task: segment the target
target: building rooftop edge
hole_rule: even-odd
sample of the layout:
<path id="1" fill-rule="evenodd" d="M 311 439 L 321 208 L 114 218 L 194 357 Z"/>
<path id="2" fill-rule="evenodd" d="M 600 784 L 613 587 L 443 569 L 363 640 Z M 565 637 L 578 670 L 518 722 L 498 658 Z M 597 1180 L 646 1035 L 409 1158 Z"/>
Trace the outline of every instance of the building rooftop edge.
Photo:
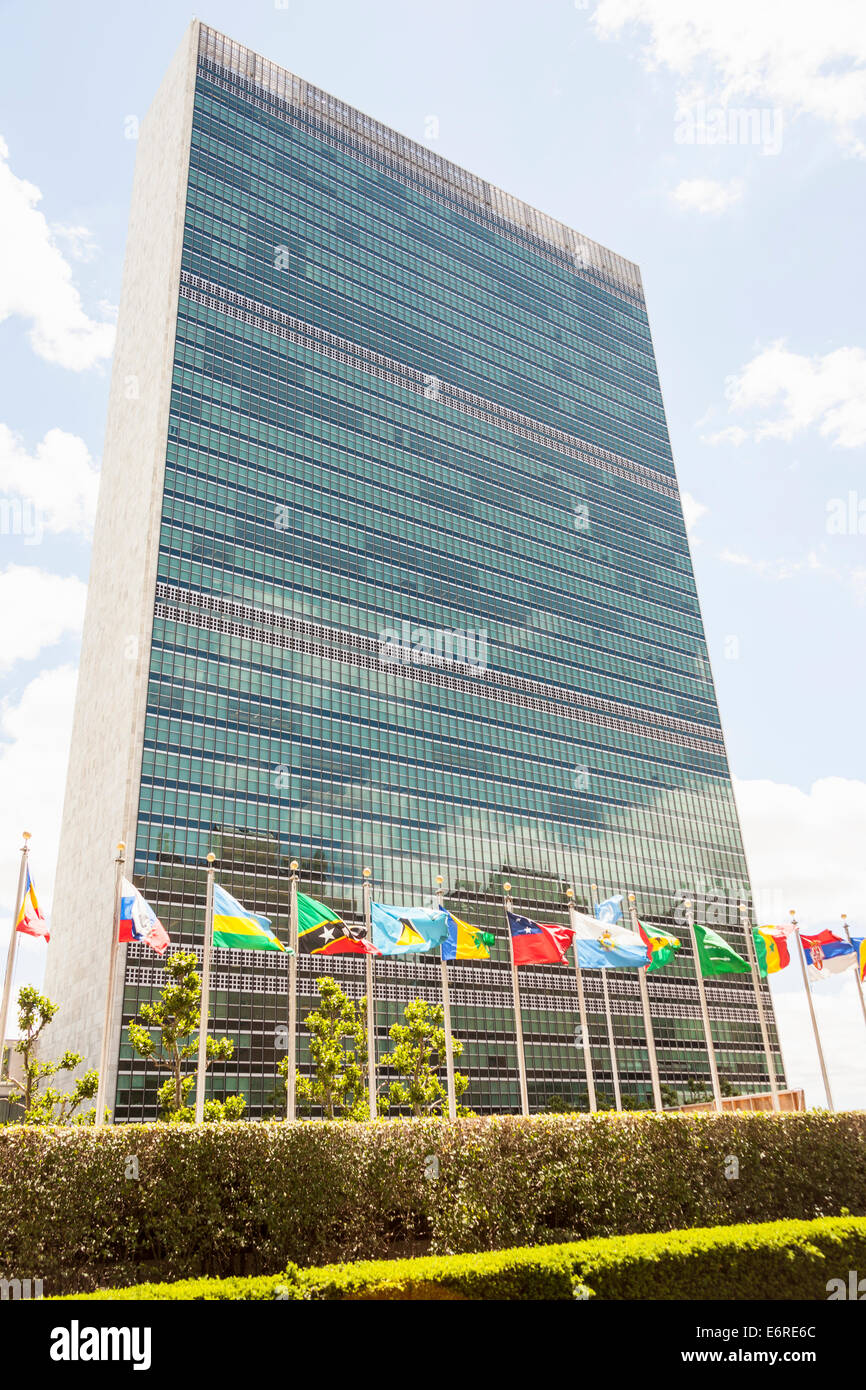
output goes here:
<path id="1" fill-rule="evenodd" d="M 481 178 L 333 96 L 201 21 L 193 21 L 199 28 L 198 55 L 301 109 L 306 108 L 315 118 L 371 146 L 394 163 L 407 165 L 427 182 L 463 199 L 475 202 L 481 212 L 509 223 L 523 234 L 539 239 L 572 259 L 575 271 L 615 281 L 628 294 L 643 301 L 643 289 L 639 266 L 488 181 Z"/>

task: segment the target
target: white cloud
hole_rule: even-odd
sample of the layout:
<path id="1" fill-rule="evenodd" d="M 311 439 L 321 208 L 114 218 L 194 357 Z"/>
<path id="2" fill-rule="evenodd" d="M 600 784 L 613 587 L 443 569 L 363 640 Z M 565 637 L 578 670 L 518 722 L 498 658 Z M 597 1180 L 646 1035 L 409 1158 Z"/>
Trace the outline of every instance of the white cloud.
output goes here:
<path id="1" fill-rule="evenodd" d="M 36 208 L 42 196 L 40 189 L 14 175 L 7 161 L 8 147 L 0 137 L 0 203 L 5 211 L 0 227 L 0 321 L 16 314 L 31 324 L 29 339 L 35 352 L 48 361 L 76 371 L 85 370 L 111 355 L 114 341 L 114 324 L 92 320 L 83 308 L 79 291 L 73 283 L 71 269 L 45 216 Z M 67 242 L 73 231 L 74 252 L 86 244 L 84 228 L 63 229 L 60 234 Z"/>
<path id="2" fill-rule="evenodd" d="M 31 567 L 10 565 L 0 575 L 0 611 L 4 616 L 4 638 L 0 653 L 0 672 L 7 671 L 19 661 L 33 660 L 45 648 L 55 644 L 66 635 L 80 633 L 83 621 L 87 586 L 75 576 L 62 577 Z"/>
<path id="3" fill-rule="evenodd" d="M 862 851 L 866 830 L 866 781 L 831 776 L 815 782 L 809 791 L 766 780 L 734 780 L 758 916 L 763 924 L 787 923 L 792 907 L 805 931 L 840 930 L 840 913 L 846 912 L 854 935 L 866 931 L 866 863 Z M 866 1106 L 866 1073 L 862 1061 L 866 1036 L 853 970 L 816 986 L 813 993 L 836 1106 Z M 825 1103 L 800 967 L 795 956 L 790 967 L 770 980 L 789 1083 L 806 1087 L 808 1104 Z"/>
<path id="4" fill-rule="evenodd" d="M 702 442 L 712 445 L 729 444 L 735 447 L 739 447 L 749 439 L 749 432 L 741 426 L 729 426 L 709 436 L 701 436 Z"/>
<path id="5" fill-rule="evenodd" d="M 646 68 L 665 68 L 690 85 L 691 100 L 713 99 L 727 106 L 736 101 L 760 103 L 813 117 L 831 126 L 837 139 L 853 154 L 866 155 L 861 125 L 866 117 L 866 31 L 861 0 L 825 0 L 821 5 L 795 4 L 788 0 L 726 0 L 722 3 L 691 0 L 599 0 L 593 15 L 594 28 L 602 39 L 618 38 L 631 25 L 650 32 L 642 54 Z"/>
<path id="6" fill-rule="evenodd" d="M 671 193 L 672 199 L 682 210 L 714 215 L 720 214 L 743 198 L 743 182 L 735 179 L 725 183 L 715 180 L 698 178 L 681 181 Z"/>
<path id="7" fill-rule="evenodd" d="M 866 602 L 866 571 L 861 567 L 829 565 L 816 550 L 809 551 L 800 559 L 792 560 L 783 558 L 771 559 L 767 558 L 755 559 L 746 553 L 723 549 L 718 554 L 718 558 L 725 563 L 748 570 L 760 578 L 775 582 L 783 582 L 806 575 L 819 576 L 848 588 L 857 603 Z"/>
<path id="8" fill-rule="evenodd" d="M 823 355 L 810 357 L 791 352 L 780 339 L 761 351 L 737 373 L 727 378 L 725 393 L 731 410 L 742 412 L 776 407 L 776 416 L 763 418 L 752 428 L 753 439 L 777 438 L 788 441 L 807 428 L 816 426 L 822 435 L 840 448 L 855 448 L 866 444 L 866 352 L 857 347 L 840 348 Z"/>
<path id="9" fill-rule="evenodd" d="M 695 499 L 690 493 L 683 491 L 681 497 L 685 523 L 687 532 L 691 534 L 701 517 L 707 513 L 708 507 Z"/>
<path id="10" fill-rule="evenodd" d="M 43 531 L 56 532 L 68 531 L 89 534 L 95 514 L 99 480 L 98 470 L 82 438 L 56 428 L 49 430 L 31 456 L 22 442 L 6 425 L 0 423 L 0 505 L 4 506 L 5 529 L 7 533 L 20 533 L 32 544 L 39 543 Z M 20 499 L 17 507 L 9 507 L 12 498 Z"/>
<path id="11" fill-rule="evenodd" d="M 7 700 L 0 703 L 0 783 L 7 791 L 0 799 L 0 888 L 2 911 L 0 926 L 0 952 L 5 960 L 17 881 L 22 830 L 31 832 L 31 870 L 43 913 L 50 918 L 77 674 L 73 668 L 65 666 L 43 672 L 27 685 L 16 705 Z M 44 969 L 45 944 L 22 936 L 14 984 L 40 983 Z"/>
<path id="12" fill-rule="evenodd" d="M 70 256 L 75 260 L 87 262 L 93 260 L 98 252 L 98 247 L 88 228 L 59 223 L 51 223 L 50 231 L 55 240 L 64 243 Z"/>

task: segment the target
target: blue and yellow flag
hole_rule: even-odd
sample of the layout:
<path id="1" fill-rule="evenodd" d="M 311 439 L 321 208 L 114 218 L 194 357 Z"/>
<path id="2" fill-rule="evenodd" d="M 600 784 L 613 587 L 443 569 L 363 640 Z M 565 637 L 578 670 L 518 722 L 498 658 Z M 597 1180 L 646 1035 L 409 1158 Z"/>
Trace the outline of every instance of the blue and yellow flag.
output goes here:
<path id="1" fill-rule="evenodd" d="M 384 955 L 398 955 L 429 951 L 442 943 L 448 934 L 448 915 L 443 909 L 436 907 L 408 907 L 373 903 L 371 905 L 371 916 L 373 945 Z"/>
<path id="2" fill-rule="evenodd" d="M 441 956 L 443 960 L 486 960 L 490 958 L 485 939 L 489 935 L 455 917 L 447 911 L 448 935 L 442 943 Z"/>

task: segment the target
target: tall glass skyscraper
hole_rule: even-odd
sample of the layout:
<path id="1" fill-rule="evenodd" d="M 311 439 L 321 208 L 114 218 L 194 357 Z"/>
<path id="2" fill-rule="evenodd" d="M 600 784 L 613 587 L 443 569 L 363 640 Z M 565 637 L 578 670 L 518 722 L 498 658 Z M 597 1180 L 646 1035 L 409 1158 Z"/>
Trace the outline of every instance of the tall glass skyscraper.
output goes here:
<path id="1" fill-rule="evenodd" d="M 517 1110 L 519 1102 L 502 886 L 510 880 L 517 910 L 545 921 L 566 921 L 566 887 L 590 911 L 591 896 L 633 891 L 645 922 L 676 923 L 683 898 L 743 952 L 736 902 L 749 896 L 747 873 L 640 279 L 636 266 L 195 21 L 141 129 L 46 989 L 62 1003 L 55 1040 L 98 1054 L 112 913 L 111 846 L 125 837 L 136 880 L 180 946 L 202 944 L 205 853 L 216 852 L 218 881 L 288 939 L 289 861 L 300 860 L 302 888 L 357 921 L 363 866 L 372 866 L 376 898 L 399 903 L 428 902 L 441 874 L 447 903 L 460 917 L 497 934 L 490 962 L 451 966 L 453 1015 L 476 1112 Z M 236 1040 L 235 1056 L 208 1080 L 213 1096 L 244 1090 L 252 1116 L 274 1113 L 287 1010 L 285 957 L 267 953 L 216 952 L 213 1026 Z M 572 968 L 536 966 L 521 971 L 530 1106 L 587 1105 Z M 662 1081 L 679 1094 L 710 1077 L 691 956 L 686 940 L 674 964 L 648 981 Z M 116 1118 L 154 1117 L 157 1073 L 130 1055 L 125 1026 L 161 986 L 163 969 L 145 947 L 127 947 L 115 1012 Z M 740 1090 L 765 1090 L 768 1080 L 751 980 L 735 977 L 706 986 L 721 1075 Z M 627 1103 L 651 1101 L 647 1047 L 635 972 L 609 971 L 617 1062 Z M 376 962 L 379 1049 L 407 998 L 440 998 L 435 957 Z M 599 972 L 585 972 L 593 1061 L 601 1098 L 614 1094 Z M 361 958 L 301 958 L 301 1019 L 327 969 L 357 998 L 364 991 Z"/>

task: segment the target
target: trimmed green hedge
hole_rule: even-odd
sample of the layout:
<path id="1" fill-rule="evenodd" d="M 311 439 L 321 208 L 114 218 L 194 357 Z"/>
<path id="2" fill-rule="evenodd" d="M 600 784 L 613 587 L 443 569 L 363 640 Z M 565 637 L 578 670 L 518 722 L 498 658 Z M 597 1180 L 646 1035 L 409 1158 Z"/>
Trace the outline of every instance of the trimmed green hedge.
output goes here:
<path id="1" fill-rule="evenodd" d="M 281 1277 L 185 1280 L 177 1283 L 149 1284 L 79 1296 L 85 1299 L 124 1300 L 566 1300 L 596 1298 L 610 1300 L 760 1300 L 827 1299 L 829 1279 L 848 1278 L 848 1270 L 866 1267 L 866 1218 L 827 1218 L 814 1221 L 795 1221 L 603 1238 L 582 1242 L 488 1253 L 337 1265 L 303 1271 L 292 1265 Z"/>
<path id="2" fill-rule="evenodd" d="M 866 1212 L 866 1114 L 808 1112 L 789 1114 L 539 1116 L 457 1120 L 394 1120 L 363 1124 L 319 1122 L 45 1128 L 0 1128 L 0 1277 L 43 1278 L 46 1294 L 189 1276 L 276 1273 L 290 1262 L 314 1266 L 336 1260 L 489 1250 L 598 1236 Z M 431 1154 L 438 1160 L 438 1178 L 427 1177 Z"/>

